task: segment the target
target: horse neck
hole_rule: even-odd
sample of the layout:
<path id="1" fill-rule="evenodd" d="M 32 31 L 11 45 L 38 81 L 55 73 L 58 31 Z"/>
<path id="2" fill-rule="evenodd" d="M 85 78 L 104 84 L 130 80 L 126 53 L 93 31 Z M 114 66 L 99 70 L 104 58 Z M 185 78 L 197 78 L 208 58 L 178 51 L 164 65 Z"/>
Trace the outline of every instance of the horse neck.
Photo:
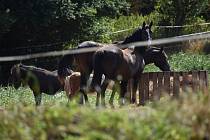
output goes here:
<path id="1" fill-rule="evenodd" d="M 146 48 L 147 47 L 135 47 L 134 49 L 134 53 L 142 56 L 145 54 Z"/>
<path id="2" fill-rule="evenodd" d="M 71 67 L 74 61 L 74 55 L 70 54 L 71 55 L 67 55 L 63 57 L 59 63 L 59 68 L 67 68 Z"/>
<path id="3" fill-rule="evenodd" d="M 131 35 L 125 38 L 125 40 L 120 44 L 125 44 L 132 43 L 137 41 L 141 41 L 141 40 L 138 35 L 139 33 L 137 32 L 141 32 L 139 30 L 141 29 L 136 30 L 132 35 Z M 137 40 L 137 38 L 138 38 L 138 39 Z"/>
<path id="4" fill-rule="evenodd" d="M 143 55 L 144 61 L 145 61 L 145 65 L 149 64 L 154 63 L 154 53 L 153 55 L 150 51 L 146 51 Z"/>
<path id="5" fill-rule="evenodd" d="M 20 79 L 21 81 L 25 81 L 27 77 L 28 72 L 27 71 L 25 68 L 20 67 L 19 70 L 20 68 Z"/>

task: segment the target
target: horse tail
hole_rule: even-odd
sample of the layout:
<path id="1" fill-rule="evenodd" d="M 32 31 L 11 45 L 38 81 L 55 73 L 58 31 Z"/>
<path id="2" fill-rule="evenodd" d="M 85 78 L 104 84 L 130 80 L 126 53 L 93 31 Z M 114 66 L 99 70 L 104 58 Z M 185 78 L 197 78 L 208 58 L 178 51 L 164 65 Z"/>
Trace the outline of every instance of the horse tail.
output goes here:
<path id="1" fill-rule="evenodd" d="M 91 84 L 91 88 L 97 91 L 97 92 L 101 90 L 100 85 L 101 87 L 102 73 L 103 75 L 102 68 L 101 62 L 102 62 L 104 57 L 103 56 L 103 52 L 99 51 L 95 53 L 93 57 L 93 71 L 94 69 L 93 78 Z"/>

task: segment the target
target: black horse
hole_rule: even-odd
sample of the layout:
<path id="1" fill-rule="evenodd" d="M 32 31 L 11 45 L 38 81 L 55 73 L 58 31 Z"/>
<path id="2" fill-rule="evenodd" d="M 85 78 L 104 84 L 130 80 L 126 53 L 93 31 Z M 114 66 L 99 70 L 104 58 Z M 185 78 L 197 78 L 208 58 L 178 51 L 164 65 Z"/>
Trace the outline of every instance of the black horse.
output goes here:
<path id="1" fill-rule="evenodd" d="M 54 95 L 57 91 L 62 90 L 63 90 L 63 86 L 60 83 L 57 76 L 57 71 L 53 71 L 53 72 L 43 69 L 32 66 L 28 66 L 21 64 L 15 64 L 11 69 L 11 76 L 12 82 L 15 88 L 17 89 L 21 86 L 21 82 L 24 85 L 28 85 L 33 92 L 33 93 L 35 100 L 36 105 L 40 105 L 41 103 L 42 93 L 45 93 L 49 95 Z"/>
<path id="2" fill-rule="evenodd" d="M 150 47 L 144 51 L 146 52 L 142 54 L 143 60 L 144 58 L 145 65 L 147 65 L 153 63 L 154 63 L 154 65 L 158 67 L 160 70 L 165 71 L 170 71 L 170 66 L 167 59 L 168 59 L 168 58 L 163 48 L 164 47 L 159 48 L 155 47 Z M 136 102 L 136 88 L 138 87 L 134 86 L 132 94 L 131 98 L 132 96 L 131 102 L 134 103 Z M 112 106 L 113 106 L 113 102 L 115 94 L 116 89 L 115 88 L 111 95 L 111 97 L 109 101 Z M 137 82 L 135 77 L 133 83 L 136 84 Z M 104 92 L 101 93 L 104 94 Z M 104 102 L 106 101 L 101 101 Z"/>
<path id="3" fill-rule="evenodd" d="M 82 93 L 83 96 L 84 94 L 85 101 L 88 102 L 88 98 L 86 93 L 87 89 L 87 82 L 91 73 L 92 73 L 93 67 L 93 57 L 94 51 L 92 52 L 76 54 L 71 55 L 73 54 L 66 55 L 60 60 L 58 68 L 58 73 L 59 79 L 63 85 L 64 81 L 64 80 L 67 75 L 68 71 L 68 69 L 74 67 L 71 65 L 76 64 L 76 70 L 73 71 L 79 71 L 81 74 L 80 93 Z M 131 36 L 129 36 L 123 41 L 117 44 L 115 44 L 115 46 L 119 46 L 121 44 L 126 44 L 134 42 L 141 41 L 142 28 L 138 28 Z M 99 47 L 104 47 L 113 46 L 113 44 L 103 44 L 91 41 L 86 41 L 78 45 L 78 49 L 82 48 Z M 152 21 L 149 26 L 144 22 L 142 26 L 145 30 L 146 34 L 151 34 L 151 31 Z M 149 36 L 148 40 L 152 39 L 151 38 L 151 36 Z"/>
<path id="4" fill-rule="evenodd" d="M 104 101 L 106 85 L 109 83 L 108 79 L 110 79 L 116 81 L 120 81 L 120 98 L 124 100 L 125 93 L 127 92 L 127 88 L 128 82 L 129 79 L 133 79 L 133 86 L 134 92 L 136 91 L 138 82 L 140 76 L 143 71 L 145 64 L 143 57 L 143 55 L 145 52 L 146 47 L 134 47 L 134 50 L 127 49 L 123 50 L 121 49 L 116 45 L 111 45 L 107 47 L 106 46 L 98 49 L 94 54 L 93 61 L 93 66 L 94 74 L 91 86 L 95 89 L 97 93 L 97 97 L 96 104 L 98 107 L 99 103 L 100 94 L 102 97 L 102 101 Z M 139 41 L 150 41 L 151 38 L 150 33 L 150 26 L 145 26 L 145 24 L 144 23 L 141 29 L 139 29 Z M 105 76 L 104 87 L 101 87 L 101 80 L 103 73 Z M 120 103 L 123 104 L 123 102 Z"/>

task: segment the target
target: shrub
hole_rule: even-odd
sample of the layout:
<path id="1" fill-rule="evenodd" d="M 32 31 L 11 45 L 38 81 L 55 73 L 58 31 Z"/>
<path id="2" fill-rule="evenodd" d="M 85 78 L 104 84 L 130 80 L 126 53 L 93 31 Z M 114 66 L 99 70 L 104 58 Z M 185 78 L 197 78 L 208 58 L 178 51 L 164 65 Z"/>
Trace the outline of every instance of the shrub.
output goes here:
<path id="1" fill-rule="evenodd" d="M 34 108 L 34 106 L 29 105 L 17 104 L 16 106 L 12 106 L 0 112 L 0 138 L 3 139 L 45 139 L 119 139 L 128 139 L 132 140 L 137 139 L 150 139 L 152 140 L 161 139 L 165 140 L 170 139 L 174 140 L 185 139 L 209 139 L 210 123 L 209 117 L 210 113 L 209 105 L 210 107 L 210 97 L 208 93 L 207 95 L 201 94 L 192 94 L 188 93 L 180 96 L 179 100 L 171 100 L 170 98 L 166 97 L 157 102 L 150 103 L 143 107 L 134 107 L 130 106 L 116 109 L 96 109 L 89 107 L 81 107 L 74 104 L 67 105 L 62 103 L 51 106 L 42 106 L 38 108 Z"/>

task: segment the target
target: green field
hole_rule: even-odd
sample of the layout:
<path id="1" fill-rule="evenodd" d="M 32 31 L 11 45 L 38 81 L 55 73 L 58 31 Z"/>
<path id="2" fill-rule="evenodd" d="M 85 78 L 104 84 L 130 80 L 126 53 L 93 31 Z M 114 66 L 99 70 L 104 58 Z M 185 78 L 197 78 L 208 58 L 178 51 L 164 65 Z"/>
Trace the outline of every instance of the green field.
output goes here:
<path id="1" fill-rule="evenodd" d="M 74 102 L 69 103 L 63 91 L 53 96 L 44 95 L 42 99 L 42 105 L 37 108 L 34 105 L 34 101 L 32 93 L 28 87 L 22 87 L 17 90 L 9 86 L 0 88 L 0 139 L 10 139 L 25 140 L 36 139 L 40 140 L 49 139 L 65 139 L 69 140 L 76 139 L 87 140 L 85 139 L 96 140 L 114 140 L 118 139 L 123 140 L 134 140 L 138 139 L 153 140 L 171 140 L 199 139 L 210 138 L 210 96 L 199 93 L 188 93 L 184 94 L 177 100 L 171 99 L 167 96 L 160 99 L 160 101 L 149 103 L 145 106 L 127 105 L 123 107 L 118 106 L 117 95 L 115 98 L 115 109 L 111 108 L 108 104 L 106 108 L 95 108 L 95 95 L 90 95 L 89 97 L 91 106 L 87 107 L 78 105 Z M 173 70 L 177 71 L 188 70 L 210 70 L 210 55 L 203 55 L 184 53 L 179 53 L 170 56 L 169 61 Z M 150 65 L 145 68 L 145 71 L 159 71 L 154 65 Z M 107 104 L 111 92 L 107 92 L 106 97 Z"/>

